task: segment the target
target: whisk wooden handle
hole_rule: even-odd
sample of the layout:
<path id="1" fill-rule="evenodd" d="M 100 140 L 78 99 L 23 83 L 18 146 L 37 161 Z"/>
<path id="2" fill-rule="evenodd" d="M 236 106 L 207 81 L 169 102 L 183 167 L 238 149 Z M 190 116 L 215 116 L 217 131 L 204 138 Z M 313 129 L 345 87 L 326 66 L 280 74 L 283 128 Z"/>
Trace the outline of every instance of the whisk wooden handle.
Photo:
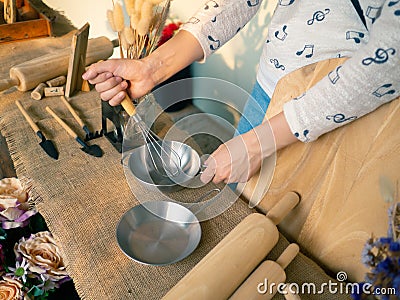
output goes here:
<path id="1" fill-rule="evenodd" d="M 61 98 L 63 102 L 67 107 L 68 109 L 75 119 L 79 124 L 82 128 L 85 125 L 82 120 L 78 115 L 74 109 L 65 97 L 66 96 L 61 96 Z"/>
<path id="2" fill-rule="evenodd" d="M 126 96 L 122 102 L 121 103 L 121 104 L 124 109 L 128 114 L 130 116 L 131 116 L 135 115 L 136 111 L 136 107 L 134 105 L 132 101 L 127 94 Z"/>
<path id="3" fill-rule="evenodd" d="M 46 110 L 67 132 L 70 136 L 76 139 L 77 138 L 77 134 L 59 117 L 50 107 L 46 106 Z"/>

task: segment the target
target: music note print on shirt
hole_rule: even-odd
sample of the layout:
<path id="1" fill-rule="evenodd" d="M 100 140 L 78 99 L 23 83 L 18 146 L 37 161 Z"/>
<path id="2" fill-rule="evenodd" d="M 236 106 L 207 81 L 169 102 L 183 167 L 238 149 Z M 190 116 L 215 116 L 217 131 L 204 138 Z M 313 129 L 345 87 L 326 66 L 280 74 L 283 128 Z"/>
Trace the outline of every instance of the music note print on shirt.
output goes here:
<path id="1" fill-rule="evenodd" d="M 217 2 L 215 1 L 211 1 L 213 0 L 209 1 L 205 4 L 204 10 L 207 10 L 211 8 L 211 7 L 214 8 L 218 8 L 219 6 Z"/>
<path id="2" fill-rule="evenodd" d="M 313 56 L 314 50 L 314 45 L 313 45 L 307 44 L 309 45 L 305 45 L 304 48 L 296 52 L 296 55 L 299 56 L 303 55 L 304 54 L 306 58 L 311 58 Z"/>
<path id="3" fill-rule="evenodd" d="M 274 59 L 270 59 L 270 61 L 273 65 L 274 63 L 275 68 L 280 69 L 284 71 L 286 69 L 284 65 L 281 65 L 277 59 L 275 57 Z"/>
<path id="4" fill-rule="evenodd" d="M 379 16 L 380 16 L 382 7 L 376 7 L 368 6 L 367 10 L 365 15 L 370 19 L 371 19 L 372 25 L 376 20 Z"/>
<path id="5" fill-rule="evenodd" d="M 332 120 L 336 123 L 343 123 L 352 120 L 357 119 L 357 116 L 354 116 L 346 118 L 347 117 L 343 114 L 340 114 L 339 112 L 339 114 L 327 116 L 326 117 L 327 120 Z"/>
<path id="6" fill-rule="evenodd" d="M 257 6 L 259 4 L 259 0 L 254 0 L 256 1 L 252 0 L 253 1 L 249 0 L 247 2 L 247 4 L 250 8 L 251 7 Z"/>
<path id="7" fill-rule="evenodd" d="M 288 35 L 286 31 L 287 27 L 287 25 L 283 25 L 282 30 L 283 33 L 282 34 L 279 30 L 274 33 L 276 34 L 274 34 L 276 38 L 282 41 L 284 41 L 286 39 L 287 35 Z"/>
<path id="8" fill-rule="evenodd" d="M 310 131 L 306 129 L 306 130 L 303 131 L 304 142 L 308 142 L 310 140 L 308 136 L 309 132 Z M 297 131 L 295 134 L 294 132 L 294 136 L 299 139 L 300 139 L 300 135 Z"/>
<path id="9" fill-rule="evenodd" d="M 354 31 L 350 30 L 346 32 L 346 40 L 350 40 L 353 39 L 356 44 L 359 44 L 361 41 L 365 36 L 366 35 L 362 32 Z"/>
<path id="10" fill-rule="evenodd" d="M 279 0 L 279 5 L 282 6 L 288 6 L 292 5 L 295 1 L 296 0 Z"/>
<path id="11" fill-rule="evenodd" d="M 391 1 L 388 3 L 388 7 L 391 7 L 399 3 L 400 1 L 400 0 L 396 1 Z M 400 9 L 396 10 L 395 10 L 394 14 L 397 16 L 400 16 Z"/>
<path id="12" fill-rule="evenodd" d="M 392 84 L 388 83 L 381 86 L 372 93 L 375 96 L 379 98 L 380 98 L 386 95 L 391 95 L 395 93 L 395 90 L 393 89 L 388 89 L 392 87 Z"/>
<path id="13" fill-rule="evenodd" d="M 394 55 L 396 52 L 397 51 L 393 48 L 386 49 L 378 48 L 375 53 L 375 57 L 374 58 L 370 57 L 363 59 L 362 62 L 363 65 L 367 66 L 373 63 L 380 64 L 382 64 L 388 61 L 390 57 L 390 55 Z"/>
<path id="14" fill-rule="evenodd" d="M 325 19 L 326 15 L 329 14 L 330 10 L 331 9 L 327 8 L 323 11 L 318 11 L 314 12 L 314 13 L 311 19 L 310 18 L 307 22 L 308 25 L 313 25 L 314 23 L 314 21 L 321 22 Z"/>
<path id="15" fill-rule="evenodd" d="M 328 74 L 328 78 L 329 78 L 332 84 L 336 84 L 337 82 L 340 78 L 339 71 L 342 66 L 338 66 L 334 71 L 332 71 Z"/>
<path id="16" fill-rule="evenodd" d="M 220 40 L 215 39 L 211 36 L 209 34 L 208 38 L 212 43 L 210 45 L 210 49 L 213 51 L 218 50 L 216 49 L 220 48 L 221 44 Z"/>
<path id="17" fill-rule="evenodd" d="M 304 92 L 304 93 L 292 99 L 295 101 L 297 101 L 304 97 L 306 94 L 306 92 Z"/>
<path id="18" fill-rule="evenodd" d="M 198 24 L 200 21 L 201 20 L 195 17 L 191 17 L 186 23 L 194 24 Z"/>

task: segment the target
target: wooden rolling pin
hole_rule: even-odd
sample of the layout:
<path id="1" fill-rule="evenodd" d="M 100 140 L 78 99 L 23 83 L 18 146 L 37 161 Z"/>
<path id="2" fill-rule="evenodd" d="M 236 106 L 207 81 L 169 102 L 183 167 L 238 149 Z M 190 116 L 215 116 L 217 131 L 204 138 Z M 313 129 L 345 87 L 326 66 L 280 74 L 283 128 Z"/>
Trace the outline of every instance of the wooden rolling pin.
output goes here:
<path id="1" fill-rule="evenodd" d="M 269 260 L 263 262 L 241 285 L 230 298 L 230 300 L 240 300 L 244 299 L 248 300 L 267 299 L 272 299 L 275 294 L 276 294 L 279 284 L 283 284 L 286 280 L 286 274 L 284 270 L 299 252 L 299 246 L 296 244 L 290 244 L 279 257 L 276 262 Z"/>
<path id="2" fill-rule="evenodd" d="M 187 299 L 227 299 L 238 287 L 266 256 L 276 244 L 279 238 L 279 233 L 276 225 L 296 206 L 299 201 L 299 197 L 295 192 L 290 192 L 283 197 L 270 211 L 265 218 L 263 214 L 256 213 L 249 215 L 241 222 L 222 240 L 188 273 L 163 297 L 164 300 Z"/>
<path id="3" fill-rule="evenodd" d="M 7 89 L 13 86 L 17 86 L 20 91 L 27 91 L 33 89 L 41 83 L 62 75 L 66 75 L 68 71 L 69 62 L 71 51 L 71 47 L 67 47 L 49 54 L 33 59 L 12 67 L 10 70 L 10 79 L 0 80 L 0 91 Z M 112 55 L 114 46 L 112 42 L 107 37 L 97 37 L 99 38 L 90 39 L 88 43 L 86 62 L 87 65 L 89 65 L 103 59 L 107 59 Z"/>

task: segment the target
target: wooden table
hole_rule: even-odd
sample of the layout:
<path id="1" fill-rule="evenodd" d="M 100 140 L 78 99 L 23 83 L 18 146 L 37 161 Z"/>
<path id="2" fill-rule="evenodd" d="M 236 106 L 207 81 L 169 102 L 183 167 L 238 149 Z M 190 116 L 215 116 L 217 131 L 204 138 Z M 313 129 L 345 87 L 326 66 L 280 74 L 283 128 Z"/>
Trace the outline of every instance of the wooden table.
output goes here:
<path id="1" fill-rule="evenodd" d="M 4 137 L 0 134 L 0 179 L 8 177 L 15 177 L 16 175 L 15 169 L 9 153 L 9 150 Z"/>

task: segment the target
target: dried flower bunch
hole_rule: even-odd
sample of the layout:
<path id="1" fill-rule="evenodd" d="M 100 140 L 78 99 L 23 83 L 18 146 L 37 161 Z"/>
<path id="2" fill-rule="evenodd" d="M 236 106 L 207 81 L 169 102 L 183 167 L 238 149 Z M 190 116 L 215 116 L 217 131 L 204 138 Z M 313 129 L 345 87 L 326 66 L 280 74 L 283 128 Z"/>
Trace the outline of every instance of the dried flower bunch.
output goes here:
<path id="1" fill-rule="evenodd" d="M 399 299 L 400 287 L 400 242 L 399 237 L 400 229 L 399 225 L 400 217 L 400 203 L 395 203 L 389 211 L 389 228 L 387 237 L 376 238 L 372 238 L 368 240 L 363 250 L 362 257 L 362 261 L 370 270 L 366 275 L 365 281 L 372 285 L 373 289 L 377 289 L 381 290 L 390 291 L 389 288 L 395 290 L 395 294 L 382 295 L 381 299 Z"/>
<path id="2" fill-rule="evenodd" d="M 129 17 L 129 25 L 126 25 L 124 14 L 124 8 L 120 2 L 113 2 L 113 9 L 107 11 L 107 19 L 113 31 L 117 32 L 120 45 L 121 58 L 138 59 L 146 56 L 156 49 L 169 12 L 171 0 L 124 0 L 126 13 Z M 123 50 L 125 50 L 126 56 Z"/>
<path id="3" fill-rule="evenodd" d="M 362 252 L 362 262 L 369 270 L 365 277 L 365 281 L 360 284 L 362 292 L 352 295 L 354 300 L 373 300 L 377 299 L 386 300 L 391 300 L 400 299 L 400 202 L 393 201 L 396 199 L 394 192 L 386 180 L 381 181 L 381 192 L 385 201 L 394 202 L 388 210 L 389 223 L 387 236 L 378 238 L 372 237 L 367 241 Z"/>

